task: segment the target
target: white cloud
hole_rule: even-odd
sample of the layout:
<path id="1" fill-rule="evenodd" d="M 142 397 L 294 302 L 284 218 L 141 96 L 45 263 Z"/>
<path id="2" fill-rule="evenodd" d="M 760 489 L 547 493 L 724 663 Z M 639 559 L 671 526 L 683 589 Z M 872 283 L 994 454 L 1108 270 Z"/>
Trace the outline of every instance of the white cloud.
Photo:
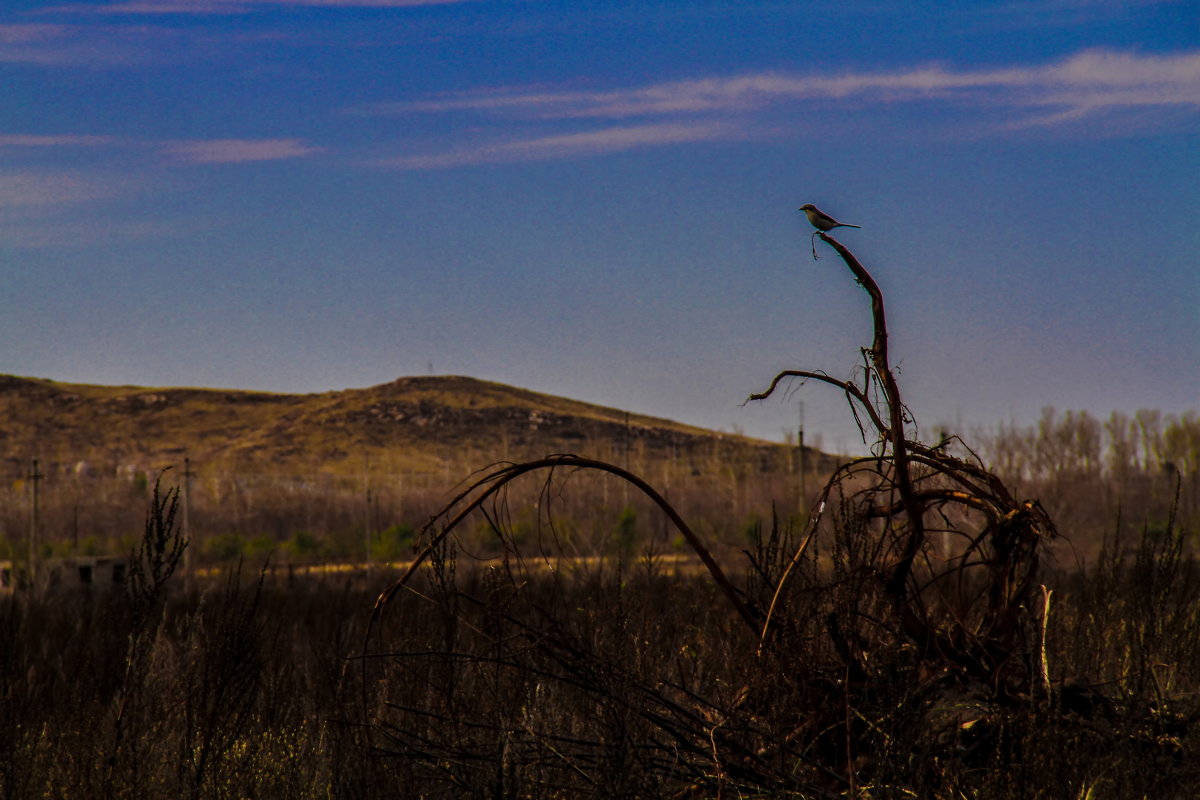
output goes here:
<path id="1" fill-rule="evenodd" d="M 406 169 L 430 169 L 488 163 L 505 163 L 556 159 L 585 155 L 598 155 L 641 148 L 689 142 L 724 140 L 744 137 L 734 126 L 715 123 L 669 123 L 637 126 L 612 127 L 594 131 L 556 135 L 507 142 L 499 144 L 424 155 L 403 156 L 380 160 L 381 165 Z"/>
<path id="2" fill-rule="evenodd" d="M 39 134 L 9 133 L 0 135 L 0 149 L 29 149 L 70 147 L 131 148 L 139 152 L 156 151 L 179 163 L 190 164 L 229 164 L 279 160 L 305 157 L 325 152 L 323 148 L 310 145 L 296 138 L 250 139 L 231 138 L 186 140 L 134 140 L 103 135 L 85 134 Z"/>
<path id="3" fill-rule="evenodd" d="M 92 177 L 63 172 L 40 173 L 36 172 L 18 172 L 0 175 L 0 207 L 35 207 L 68 205 L 110 198 L 118 195 L 119 191 L 112 183 Z"/>
<path id="4" fill-rule="evenodd" d="M 244 10 L 245 3 L 222 0 L 131 0 L 127 2 L 121 2 L 92 6 L 63 6 L 53 10 L 78 11 L 89 11 L 101 14 L 133 14 L 160 15 L 183 14 L 219 14 L 240 13 Z"/>
<path id="5" fill-rule="evenodd" d="M 18 224 L 7 224 L 0 218 L 0 241 L 7 247 L 34 249 L 50 247 L 88 247 L 119 242 L 176 237 L 206 229 L 194 220 L 176 221 L 162 221 L 143 219 L 93 219 L 63 218 L 55 216 L 48 219 L 21 220 Z"/>
<path id="6" fill-rule="evenodd" d="M 384 8 L 397 8 L 439 5 L 454 5 L 472 2 L 476 0 L 249 0 L 253 2 L 280 5 L 334 7 L 361 7 Z"/>
<path id="7" fill-rule="evenodd" d="M 1103 106 L 1184 105 L 1200 106 L 1200 52 L 1166 56 L 1149 56 L 1098 50 L 1082 52 L 1060 64 L 1038 71 L 1034 87 L 1043 91 L 1042 95 L 1029 98 L 1030 102 L 1094 107 Z"/>
<path id="8" fill-rule="evenodd" d="M 56 64 L 68 60 L 70 49 L 64 50 L 64 43 L 68 43 L 73 29 L 72 26 L 49 24 L 0 24 L 0 63 Z"/>
<path id="9" fill-rule="evenodd" d="M 303 157 L 322 152 L 321 148 L 310 146 L 297 139 L 215 139 L 205 140 L 166 142 L 162 144 L 162 150 L 167 154 L 183 162 L 197 164 L 225 164 L 277 160 Z"/>
<path id="10" fill-rule="evenodd" d="M 108 136 L 90 135 L 56 135 L 0 134 L 0 148 L 9 147 L 35 147 L 90 146 L 98 146 L 112 143 L 114 139 Z"/>
<path id="11" fill-rule="evenodd" d="M 460 4 L 474 0 L 124 0 L 98 5 L 69 4 L 55 7 L 46 10 L 61 12 L 84 12 L 115 15 L 185 15 L 244 14 L 259 8 L 271 6 L 371 8 L 405 8 L 436 5 Z"/>
<path id="12" fill-rule="evenodd" d="M 674 81 L 618 89 L 494 88 L 403 103 L 380 103 L 365 112 L 384 114 L 474 114 L 538 124 L 550 129 L 543 135 L 421 154 L 407 154 L 377 162 L 395 167 L 415 169 L 573 157 L 687 142 L 744 139 L 751 130 L 757 136 L 798 135 L 797 110 L 819 109 L 829 128 L 828 112 L 842 106 L 856 110 L 924 102 L 964 111 L 964 129 L 978 136 L 980 126 L 993 132 L 1072 125 L 1104 113 L 1107 131 L 1136 130 L 1177 122 L 1180 116 L 1200 111 L 1200 51 L 1158 55 L 1090 49 L 1049 64 L 970 70 L 944 65 L 929 65 L 884 71 L 849 71 L 834 75 L 770 72 Z M 604 125 L 599 130 L 560 132 L 564 120 L 574 125 Z"/>
<path id="13" fill-rule="evenodd" d="M 68 32 L 69 26 L 53 24 L 0 24 L 0 45 L 26 44 L 47 41 L 59 38 Z"/>
<path id="14" fill-rule="evenodd" d="M 1054 105 L 1087 107 L 1178 104 L 1200 107 L 1200 51 L 1155 56 L 1090 49 L 1050 65 L 982 70 L 959 70 L 939 65 L 882 72 L 848 72 L 838 75 L 798 75 L 774 72 L 669 82 L 625 89 L 597 91 L 535 91 L 493 90 L 402 104 L 380 104 L 377 111 L 434 113 L 460 111 L 515 113 L 534 118 L 623 118 L 666 115 L 735 113 L 812 100 L 853 99 L 867 102 L 888 103 L 967 96 L 1007 106 Z"/>
<path id="15" fill-rule="evenodd" d="M 142 25 L 63 24 L 29 24 L 25 25 L 0 25 L 0 62 L 35 64 L 47 66 L 73 66 L 84 65 L 110 67 L 131 66 L 174 57 L 185 38 L 185 33 L 164 26 Z"/>

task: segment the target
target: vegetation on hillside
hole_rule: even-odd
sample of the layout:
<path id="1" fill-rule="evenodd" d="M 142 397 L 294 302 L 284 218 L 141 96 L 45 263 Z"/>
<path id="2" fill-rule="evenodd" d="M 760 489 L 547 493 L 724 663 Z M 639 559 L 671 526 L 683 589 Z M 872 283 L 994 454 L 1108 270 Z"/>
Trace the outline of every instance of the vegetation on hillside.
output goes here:
<path id="1" fill-rule="evenodd" d="M 523 458 L 553 452 L 582 452 L 615 460 L 695 462 L 715 454 L 771 461 L 787 450 L 779 445 L 470 378 L 449 376 L 408 377 L 370 388 L 302 395 L 225 390 L 95 386 L 0 375 L 0 439 L 5 445 L 0 464 L 11 480 L 24 475 L 35 458 L 45 473 L 61 480 L 150 474 L 170 465 L 181 467 L 185 456 L 212 475 L 360 476 L 365 470 L 385 475 L 461 472 L 495 460 Z"/>
<path id="2" fill-rule="evenodd" d="M 181 516 L 193 541 L 192 566 L 274 552 L 277 562 L 393 560 L 409 556 L 404 531 L 419 527 L 455 492 L 462 477 L 488 464 L 566 451 L 621 464 L 650 477 L 697 518 L 714 520 L 708 532 L 732 540 L 776 503 L 793 513 L 799 510 L 794 487 L 804 479 L 814 487 L 834 463 L 823 453 L 724 434 L 467 378 L 406 378 L 370 389 L 301 396 L 207 390 L 88 386 L 0 377 L 0 439 L 6 443 L 4 480 L 0 485 L 0 558 L 25 559 L 32 524 L 37 557 L 127 552 L 139 530 L 128 522 L 128 507 L 148 500 L 153 477 L 169 466 L 183 489 Z M 606 527 L 631 501 L 636 514 L 640 502 L 614 483 L 598 483 L 571 498 L 583 535 Z"/>

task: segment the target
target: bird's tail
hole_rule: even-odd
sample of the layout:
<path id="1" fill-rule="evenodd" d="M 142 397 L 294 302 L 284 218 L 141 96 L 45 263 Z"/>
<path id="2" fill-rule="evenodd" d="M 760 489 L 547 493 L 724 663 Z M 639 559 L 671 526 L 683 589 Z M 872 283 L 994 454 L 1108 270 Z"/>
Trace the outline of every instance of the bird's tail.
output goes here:
<path id="1" fill-rule="evenodd" d="M 848 227 L 861 229 L 861 226 L 849 224 L 842 223 L 838 226 L 843 227 Z"/>

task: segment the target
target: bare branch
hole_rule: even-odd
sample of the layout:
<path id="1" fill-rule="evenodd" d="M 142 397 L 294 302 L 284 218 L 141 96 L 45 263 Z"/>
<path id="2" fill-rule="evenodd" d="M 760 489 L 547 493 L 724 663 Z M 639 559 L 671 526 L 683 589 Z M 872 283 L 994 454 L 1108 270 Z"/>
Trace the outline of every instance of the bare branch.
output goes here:
<path id="1" fill-rule="evenodd" d="M 441 531 L 432 537 L 401 577 L 379 596 L 374 608 L 367 633 L 368 640 L 373 627 L 387 604 L 401 590 L 447 536 L 473 511 L 505 485 L 521 475 L 541 469 L 552 469 L 564 466 L 610 473 L 628 482 L 641 491 L 663 511 L 679 531 L 704 564 L 715 582 L 722 590 L 733 607 L 752 630 L 758 632 L 759 620 L 743 601 L 737 589 L 733 586 L 707 548 L 676 511 L 655 489 L 637 475 L 615 465 L 570 454 L 557 454 L 537 460 L 503 467 L 482 477 L 458 495 L 424 527 L 422 536 L 432 528 L 436 521 L 448 515 L 475 491 L 482 490 L 443 525 Z"/>
<path id="2" fill-rule="evenodd" d="M 769 397 L 775 390 L 783 379 L 790 378 L 813 379 L 839 388 L 850 398 L 858 402 L 866 412 L 882 438 L 888 438 L 889 430 L 864 392 L 852 383 L 834 378 L 821 371 L 784 370 L 775 376 L 768 388 L 763 392 L 751 394 L 745 402 L 764 400 Z"/>
<path id="3" fill-rule="evenodd" d="M 893 462 L 896 470 L 896 482 L 909 524 L 908 541 L 904 557 L 896 565 L 887 587 L 898 603 L 903 598 L 908 575 L 918 552 L 924 543 L 924 508 L 914 492 L 911 479 L 904 423 L 905 412 L 898 386 L 889 364 L 886 319 L 882 294 L 875 280 L 848 249 L 825 232 L 820 232 L 820 238 L 835 249 L 849 268 L 857 281 L 871 296 L 874 336 L 870 352 L 876 378 L 881 382 L 887 403 L 890 417 L 889 431 Z"/>

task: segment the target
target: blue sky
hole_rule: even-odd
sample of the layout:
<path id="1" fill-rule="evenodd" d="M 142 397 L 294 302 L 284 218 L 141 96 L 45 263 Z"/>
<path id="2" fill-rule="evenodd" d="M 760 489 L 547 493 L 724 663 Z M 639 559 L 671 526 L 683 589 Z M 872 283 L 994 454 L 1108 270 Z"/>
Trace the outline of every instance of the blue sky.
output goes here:
<path id="1" fill-rule="evenodd" d="M 1034 421 L 1042 408 L 1178 412 L 1200 407 L 1200 14 L 1192 2 L 1077 0 L 947 4 L 883 2 L 422 2 L 414 0 L 141 0 L 7 3 L 0 16 L 0 372 L 77 382 L 207 386 L 302 392 L 367 386 L 414 374 L 464 374 L 774 440 L 793 427 L 803 400 L 806 430 L 828 448 L 853 448 L 856 437 L 842 398 L 817 384 L 752 407 L 740 403 L 786 367 L 850 377 L 870 336 L 866 299 L 831 252 L 814 262 L 800 205 L 808 201 L 863 229 L 837 232 L 884 287 L 902 389 L 924 432 Z"/>

